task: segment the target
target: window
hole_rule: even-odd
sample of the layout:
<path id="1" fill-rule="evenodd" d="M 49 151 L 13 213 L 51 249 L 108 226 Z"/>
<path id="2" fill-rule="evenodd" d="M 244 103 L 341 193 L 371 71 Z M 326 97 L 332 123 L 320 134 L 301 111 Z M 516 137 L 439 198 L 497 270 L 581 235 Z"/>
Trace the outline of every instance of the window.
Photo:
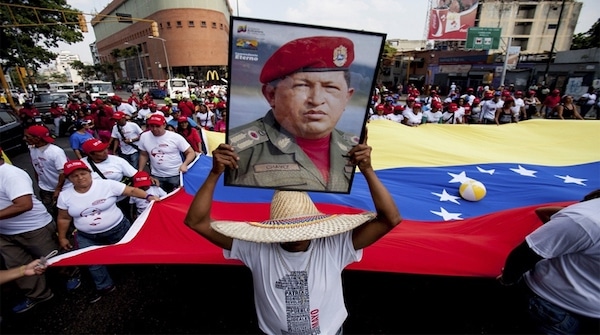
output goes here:
<path id="1" fill-rule="evenodd" d="M 224 27 L 222 23 L 220 25 L 220 30 L 223 30 Z"/>
<path id="2" fill-rule="evenodd" d="M 182 26 L 182 21 L 176 21 L 176 26 L 177 28 L 181 28 Z"/>
<path id="3" fill-rule="evenodd" d="M 188 27 L 194 27 L 195 26 L 194 21 L 188 21 Z"/>
<path id="4" fill-rule="evenodd" d="M 549 24 L 548 27 L 548 29 L 555 29 L 557 28 L 557 24 Z"/>
<path id="5" fill-rule="evenodd" d="M 171 28 L 171 23 L 169 22 L 167 22 L 167 28 L 171 29 L 169 28 Z"/>
<path id="6" fill-rule="evenodd" d="M 212 28 L 215 29 L 217 28 L 216 22 L 212 22 Z"/>
<path id="7" fill-rule="evenodd" d="M 201 21 L 201 27 L 206 28 L 207 26 L 206 21 Z"/>

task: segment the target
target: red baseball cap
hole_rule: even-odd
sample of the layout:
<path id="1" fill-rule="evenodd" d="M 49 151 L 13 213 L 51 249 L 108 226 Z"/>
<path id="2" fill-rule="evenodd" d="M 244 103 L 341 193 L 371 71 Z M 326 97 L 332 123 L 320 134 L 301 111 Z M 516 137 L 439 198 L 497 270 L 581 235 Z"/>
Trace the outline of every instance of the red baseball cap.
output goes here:
<path id="1" fill-rule="evenodd" d="M 79 169 L 83 169 L 88 171 L 91 172 L 89 168 L 83 161 L 79 160 L 71 160 L 73 161 L 68 161 L 64 164 L 63 169 L 63 171 L 64 175 L 68 177 L 71 173 Z"/>
<path id="2" fill-rule="evenodd" d="M 184 116 L 180 116 L 177 120 L 179 122 L 189 122 L 188 118 Z"/>
<path id="3" fill-rule="evenodd" d="M 448 111 L 450 112 L 454 112 L 458 110 L 458 105 L 455 103 L 450 103 L 448 107 Z"/>
<path id="4" fill-rule="evenodd" d="M 343 71 L 348 70 L 354 59 L 354 47 L 353 42 L 349 39 L 344 37 L 328 36 L 313 36 L 311 37 L 301 38 L 288 42 L 275 51 L 267 61 L 263 67 L 259 78 L 261 83 L 266 84 L 278 79 L 299 71 L 305 72 L 318 71 Z"/>
<path id="5" fill-rule="evenodd" d="M 97 139 L 91 139 L 86 141 L 82 144 L 82 148 L 84 152 L 88 153 L 101 151 L 105 150 L 108 146 L 109 144 Z"/>
<path id="6" fill-rule="evenodd" d="M 147 124 L 150 125 L 164 125 L 166 122 L 163 116 L 158 114 L 154 114 L 147 120 Z"/>
<path id="7" fill-rule="evenodd" d="M 152 181 L 149 174 L 145 171 L 138 171 L 133 177 L 133 186 L 139 188 L 139 187 L 150 186 L 152 185 Z"/>
<path id="8" fill-rule="evenodd" d="M 125 117 L 125 113 L 121 112 L 115 112 L 112 116 L 113 119 L 118 120 L 123 119 Z"/>
<path id="9" fill-rule="evenodd" d="M 51 136 L 49 131 L 46 127 L 39 125 L 33 125 L 26 129 L 26 133 L 33 136 L 41 138 L 43 140 L 48 143 L 54 143 L 55 139 Z"/>

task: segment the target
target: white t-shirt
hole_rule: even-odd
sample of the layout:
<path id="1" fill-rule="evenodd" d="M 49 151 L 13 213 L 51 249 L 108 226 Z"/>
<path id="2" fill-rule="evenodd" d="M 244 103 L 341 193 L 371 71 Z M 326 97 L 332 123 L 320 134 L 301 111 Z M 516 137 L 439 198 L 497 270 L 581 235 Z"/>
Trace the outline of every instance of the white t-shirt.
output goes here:
<path id="1" fill-rule="evenodd" d="M 370 116 L 370 120 L 385 120 L 389 119 L 384 115 L 374 114 Z"/>
<path id="2" fill-rule="evenodd" d="M 35 230 L 44 227 L 52 221 L 52 218 L 44 206 L 34 195 L 32 180 L 29 176 L 26 171 L 7 163 L 5 163 L 0 166 L 0 209 L 5 209 L 13 204 L 13 200 L 22 196 L 31 195 L 33 203 L 33 208 L 18 215 L 10 218 L 0 219 L 0 234 L 7 235 L 14 235 Z"/>
<path id="3" fill-rule="evenodd" d="M 442 116 L 442 112 L 440 111 L 433 112 L 430 110 L 423 112 L 423 117 L 426 117 L 428 123 L 438 123 L 440 119 Z"/>
<path id="4" fill-rule="evenodd" d="M 404 120 L 404 116 L 401 114 L 396 114 L 392 113 L 385 116 L 385 117 L 389 120 L 400 123 Z"/>
<path id="5" fill-rule="evenodd" d="M 524 109 L 525 104 L 524 100 L 520 98 L 515 98 L 514 101 L 515 105 L 510 108 L 518 119 L 519 116 L 521 111 L 522 106 Z"/>
<path id="6" fill-rule="evenodd" d="M 600 318 L 600 278 L 599 274 L 600 264 L 600 197 L 568 206 L 552 216 L 550 220 L 525 238 L 530 248 L 544 259 L 538 262 L 533 270 L 527 272 L 524 278 L 531 290 L 543 298 L 567 310 L 593 318 Z"/>
<path id="7" fill-rule="evenodd" d="M 116 124 L 112 127 L 111 137 L 119 140 L 121 151 L 123 154 L 130 155 L 138 151 L 130 145 L 124 142 L 124 140 L 120 133 L 118 127 L 120 127 Z M 122 132 L 126 139 L 131 139 L 136 138 L 143 132 L 141 128 L 134 122 L 126 122 L 126 124 L 121 127 Z M 138 142 L 132 143 L 137 145 Z"/>
<path id="8" fill-rule="evenodd" d="M 136 206 L 138 216 L 139 215 L 147 208 L 150 202 L 148 200 L 134 197 L 130 197 L 129 203 L 131 204 L 135 204 Z M 151 185 L 146 191 L 147 193 L 158 197 L 162 197 L 167 195 L 167 193 L 161 188 L 159 186 Z"/>
<path id="9" fill-rule="evenodd" d="M 124 176 L 132 177 L 139 171 L 133 167 L 124 159 L 118 156 L 112 155 L 108 155 L 107 159 L 99 163 L 94 163 L 98 169 L 105 177 L 107 179 L 118 181 L 120 182 Z M 93 170 L 91 165 L 89 161 L 90 160 L 89 156 L 82 159 L 83 162 L 90 168 L 92 175 L 93 179 L 103 179 L 100 175 Z"/>
<path id="10" fill-rule="evenodd" d="M 151 113 L 150 109 L 148 108 L 144 108 L 146 109 L 141 109 L 138 111 L 137 118 L 140 119 L 145 120 L 147 119 L 147 115 Z"/>
<path id="11" fill-rule="evenodd" d="M 350 263 L 359 261 L 362 257 L 362 250 L 355 250 L 352 243 L 352 231 L 333 236 L 312 241 L 306 252 L 287 252 L 277 243 L 254 243 L 235 239 L 231 251 L 224 250 L 225 259 L 239 259 L 252 271 L 256 310 L 260 329 L 267 334 L 335 334 L 342 325 L 347 316 L 344 300 L 341 277 L 342 270 Z"/>
<path id="12" fill-rule="evenodd" d="M 63 149 L 53 144 L 49 144 L 39 148 L 33 147 L 29 147 L 30 155 L 32 164 L 38 176 L 38 185 L 40 189 L 53 192 L 58 184 L 59 175 L 62 173 L 63 167 L 67 160 L 67 156 Z"/>
<path id="13" fill-rule="evenodd" d="M 179 134 L 171 131 L 167 131 L 161 136 L 155 136 L 149 131 L 141 134 L 139 144 L 139 148 L 148 153 L 152 175 L 159 177 L 170 177 L 179 175 L 179 168 L 183 162 L 181 154 L 187 150 L 190 146 L 186 139 Z"/>
<path id="14" fill-rule="evenodd" d="M 594 105 L 596 101 L 597 97 L 595 93 L 586 93 L 582 95 L 582 98 L 587 98 L 586 105 Z"/>
<path id="15" fill-rule="evenodd" d="M 404 114 L 405 122 L 408 125 L 418 125 L 422 123 L 422 119 L 423 113 L 421 112 L 416 113 L 418 114 L 414 114 L 414 112 L 412 112 Z"/>
<path id="16" fill-rule="evenodd" d="M 79 193 L 73 188 L 66 189 L 61 192 L 58 198 L 57 207 L 63 210 L 67 210 L 69 215 L 73 218 L 75 227 L 82 232 L 92 234 L 105 232 L 117 226 L 123 220 L 123 214 L 116 204 L 117 200 L 123 193 L 125 189 L 125 184 L 113 180 L 93 179 L 90 189 L 85 193 Z"/>
<path id="17" fill-rule="evenodd" d="M 131 116 L 136 112 L 136 108 L 135 108 L 131 105 L 128 103 L 122 102 L 116 107 L 116 111 L 122 112 L 127 115 L 130 116 Z"/>
<path id="18" fill-rule="evenodd" d="M 211 111 L 206 112 L 208 113 L 201 113 L 199 112 L 195 114 L 196 120 L 199 126 L 204 127 L 214 127 L 213 123 L 212 122 L 212 118 L 215 114 Z"/>
<path id="19" fill-rule="evenodd" d="M 453 124 L 462 124 L 465 113 L 465 111 L 463 107 L 459 107 L 454 113 L 450 112 L 445 112 L 442 114 L 442 118 L 444 123 Z"/>

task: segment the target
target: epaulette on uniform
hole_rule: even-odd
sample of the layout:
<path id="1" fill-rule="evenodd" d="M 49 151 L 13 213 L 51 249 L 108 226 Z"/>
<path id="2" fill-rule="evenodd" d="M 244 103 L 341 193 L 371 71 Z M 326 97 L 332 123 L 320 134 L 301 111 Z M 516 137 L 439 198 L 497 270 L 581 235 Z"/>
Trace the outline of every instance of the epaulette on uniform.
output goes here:
<path id="1" fill-rule="evenodd" d="M 230 143 L 234 148 L 238 152 L 246 149 L 255 145 L 268 141 L 269 139 L 265 131 L 259 127 L 255 125 L 249 125 L 232 134 L 229 139 Z"/>

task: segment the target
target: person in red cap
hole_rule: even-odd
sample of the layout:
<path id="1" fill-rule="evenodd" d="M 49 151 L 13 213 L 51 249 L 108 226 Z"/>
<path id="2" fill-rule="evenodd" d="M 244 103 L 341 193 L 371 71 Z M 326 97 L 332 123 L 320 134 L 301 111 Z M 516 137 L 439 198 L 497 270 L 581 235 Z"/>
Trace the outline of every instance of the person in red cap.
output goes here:
<path id="1" fill-rule="evenodd" d="M 465 113 L 464 108 L 463 108 L 456 103 L 452 102 L 447 106 L 447 110 L 443 113 L 442 118 L 442 122 L 446 124 L 462 124 L 464 121 L 464 117 Z"/>
<path id="2" fill-rule="evenodd" d="M 178 121 L 178 125 L 175 131 L 185 138 L 192 147 L 192 148 L 197 154 L 202 152 L 201 146 L 202 148 L 202 142 L 199 133 L 196 129 L 191 127 L 188 120 L 188 117 L 180 116 L 177 121 Z"/>
<path id="3" fill-rule="evenodd" d="M 556 106 L 560 104 L 561 100 L 560 90 L 556 89 L 555 89 L 551 91 L 551 93 L 543 100 L 542 104 L 543 114 L 546 119 L 551 118 L 552 111 Z"/>
<path id="4" fill-rule="evenodd" d="M 511 96 L 504 99 L 504 103 L 502 107 L 497 109 L 496 112 L 495 121 L 497 125 L 509 123 L 518 123 L 518 118 L 512 107 L 514 107 L 514 100 Z"/>
<path id="5" fill-rule="evenodd" d="M 139 162 L 139 150 L 137 143 L 143 131 L 136 123 L 128 121 L 126 115 L 121 112 L 115 112 L 112 117 L 115 121 L 115 124 L 112 129 L 111 134 L 111 147 L 113 153 L 118 153 L 119 156 L 127 161 L 133 167 L 137 169 Z"/>
<path id="6" fill-rule="evenodd" d="M 422 107 L 421 103 L 415 102 L 412 107 L 412 111 L 409 113 L 404 112 L 403 115 L 404 117 L 403 124 L 413 127 L 419 126 L 422 122 L 423 113 L 422 112 Z"/>
<path id="7" fill-rule="evenodd" d="M 385 115 L 384 116 L 385 108 L 383 104 L 377 104 L 377 105 L 375 108 L 375 112 L 374 114 L 370 116 L 369 121 L 376 120 L 385 120 L 387 119 Z"/>
<path id="8" fill-rule="evenodd" d="M 393 108 L 393 113 L 385 116 L 387 119 L 401 124 L 404 119 L 403 113 L 404 111 L 404 107 L 399 104 L 395 104 Z"/>
<path id="9" fill-rule="evenodd" d="M 57 223 L 59 244 L 62 249 L 71 250 L 74 246 L 67 237 L 69 227 L 72 221 L 77 231 L 75 237 L 78 248 L 83 249 L 91 246 L 113 244 L 118 242 L 124 237 L 131 225 L 130 222 L 116 204 L 119 198 L 124 196 L 135 197 L 151 201 L 157 201 L 161 199 L 138 188 L 126 185 L 114 180 L 93 178 L 89 167 L 82 160 L 75 160 L 65 163 L 63 168 L 64 174 L 73 183 L 73 188 L 65 188 L 58 197 L 57 206 L 59 210 Z M 105 295 L 114 291 L 116 287 L 106 267 L 101 265 L 90 265 L 88 268 L 96 288 L 95 294 L 90 298 L 89 303 L 94 303 L 98 301 Z"/>
<path id="10" fill-rule="evenodd" d="M 349 38 L 332 36 L 312 36 L 289 41 L 275 51 L 265 63 L 259 76 L 263 94 L 271 108 L 264 117 L 248 124 L 231 129 L 229 138 L 234 149 L 239 156 L 238 167 L 229 171 L 225 176 L 226 184 L 247 186 L 340 192 L 348 192 L 353 171 L 350 167 L 347 154 L 360 138 L 354 134 L 347 134 L 335 128 L 354 92 L 350 84 L 350 67 L 354 59 L 354 44 Z"/>
<path id="11" fill-rule="evenodd" d="M 442 109 L 442 103 L 438 101 L 433 101 L 429 109 L 423 112 L 423 119 L 424 123 L 441 123 L 442 117 L 443 116 Z"/>
<path id="12" fill-rule="evenodd" d="M 147 163 L 150 163 L 151 176 L 157 179 L 164 190 L 169 193 L 180 185 L 180 173 L 185 173 L 188 169 L 188 165 L 195 159 L 196 155 L 190 144 L 179 133 L 166 131 L 166 122 L 163 116 L 159 115 L 153 115 L 147 121 L 147 125 L 150 130 L 141 134 L 138 145 L 140 152 L 140 156 L 138 168 L 139 171 L 144 171 Z M 184 159 L 181 158 L 183 153 Z"/>
<path id="13" fill-rule="evenodd" d="M 160 198 L 167 195 L 167 194 L 161 187 L 156 185 L 149 174 L 145 171 L 139 171 L 134 175 L 133 180 L 133 186 L 141 189 L 147 192 L 147 194 L 151 194 Z M 143 199 L 132 197 L 129 199 L 131 207 L 131 216 L 135 221 L 140 214 L 149 206 L 149 202 Z"/>
<path id="14" fill-rule="evenodd" d="M 133 117 L 134 115 L 137 111 L 137 109 L 127 102 L 122 101 L 121 97 L 114 95 L 111 99 L 112 102 L 114 106 L 116 112 L 121 112 L 126 115 L 129 118 Z"/>
<path id="15" fill-rule="evenodd" d="M 147 115 L 151 113 L 151 111 L 149 107 L 149 103 L 146 101 L 142 101 L 140 106 L 141 106 L 137 114 L 137 118 L 136 119 L 139 123 L 137 124 L 146 125 Z"/>
<path id="16" fill-rule="evenodd" d="M 29 152 L 32 165 L 36 173 L 39 190 L 39 198 L 47 209 L 50 214 L 55 218 L 57 213 L 56 200 L 63 186 L 65 179 L 62 170 L 64 165 L 67 161 L 67 156 L 65 152 L 61 147 L 54 145 L 55 139 L 50 134 L 49 130 L 43 126 L 36 125 L 30 127 L 26 130 L 24 139 L 30 146 Z"/>

